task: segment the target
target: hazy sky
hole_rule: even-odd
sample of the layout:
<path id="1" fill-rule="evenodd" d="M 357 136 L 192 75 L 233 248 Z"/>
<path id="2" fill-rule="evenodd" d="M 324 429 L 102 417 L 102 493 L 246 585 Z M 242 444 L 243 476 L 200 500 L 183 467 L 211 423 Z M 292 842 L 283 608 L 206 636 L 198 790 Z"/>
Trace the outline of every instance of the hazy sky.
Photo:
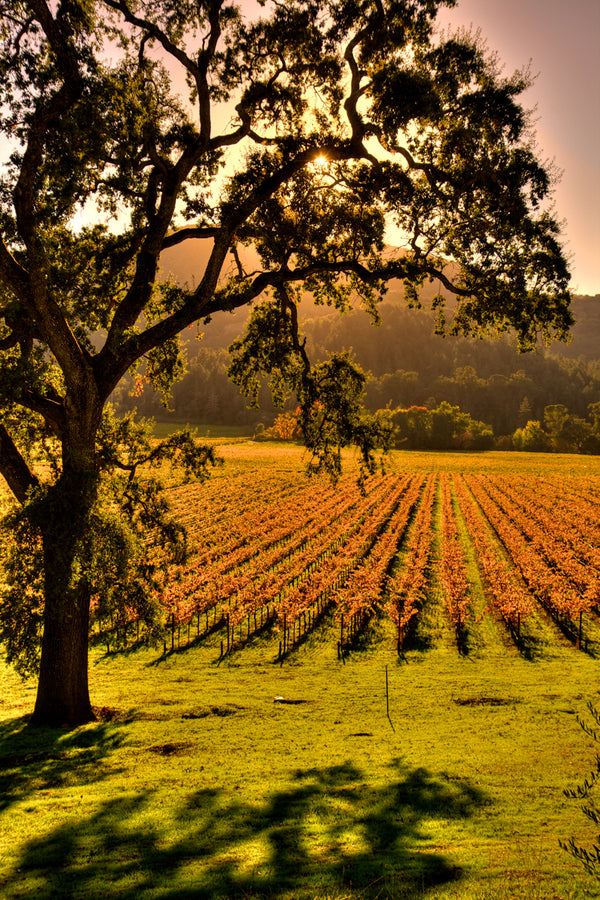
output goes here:
<path id="1" fill-rule="evenodd" d="M 572 289 L 579 294 L 600 294 L 600 0 L 459 0 L 456 8 L 442 11 L 438 19 L 440 23 L 479 28 L 490 49 L 497 51 L 500 60 L 504 62 L 507 74 L 531 61 L 532 71 L 537 74 L 536 82 L 524 97 L 527 107 L 537 107 L 537 136 L 542 158 L 554 160 L 563 175 L 555 193 L 556 215 L 565 225 L 566 248 L 571 259 Z"/>
<path id="2" fill-rule="evenodd" d="M 563 175 L 555 193 L 555 211 L 559 220 L 564 220 L 565 246 L 571 261 L 572 291 L 582 294 L 600 294 L 600 0 L 459 0 L 455 9 L 441 11 L 438 18 L 440 25 L 479 28 L 490 49 L 496 51 L 507 73 L 531 63 L 532 71 L 538 75 L 535 83 L 523 97 L 526 106 L 536 109 L 538 142 L 542 158 L 553 161 Z M 243 7 L 256 9 L 256 0 L 241 0 Z"/>

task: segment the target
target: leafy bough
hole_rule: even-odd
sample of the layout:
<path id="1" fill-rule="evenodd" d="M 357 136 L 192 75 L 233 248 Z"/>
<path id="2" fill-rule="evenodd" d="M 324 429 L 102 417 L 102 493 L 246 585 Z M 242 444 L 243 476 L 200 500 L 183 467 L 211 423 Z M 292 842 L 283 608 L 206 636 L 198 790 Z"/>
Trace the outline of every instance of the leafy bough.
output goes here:
<path id="1" fill-rule="evenodd" d="M 185 528 L 171 516 L 162 480 L 153 473 L 166 464 L 174 466 L 187 477 L 205 480 L 211 467 L 222 463 L 212 446 L 199 443 L 194 433 L 187 428 L 161 441 L 152 439 L 152 422 L 135 422 L 133 415 L 117 420 L 108 406 L 98 434 L 97 453 L 102 462 L 102 473 L 94 486 L 96 499 L 87 517 L 86 526 L 78 538 L 71 582 L 78 584 L 94 620 L 110 619 L 118 642 L 130 619 L 142 622 L 146 639 L 155 644 L 163 634 L 163 610 L 159 602 L 160 592 L 164 589 L 170 563 L 182 563 L 187 555 L 187 534 Z M 0 522 L 0 567 L 5 578 L 0 590 L 0 640 L 5 644 L 7 661 L 23 676 L 35 674 L 39 668 L 41 631 L 43 626 L 44 594 L 42 530 L 50 520 L 58 536 L 71 528 L 70 515 L 74 498 L 61 496 L 41 477 L 22 505 L 13 507 Z"/>

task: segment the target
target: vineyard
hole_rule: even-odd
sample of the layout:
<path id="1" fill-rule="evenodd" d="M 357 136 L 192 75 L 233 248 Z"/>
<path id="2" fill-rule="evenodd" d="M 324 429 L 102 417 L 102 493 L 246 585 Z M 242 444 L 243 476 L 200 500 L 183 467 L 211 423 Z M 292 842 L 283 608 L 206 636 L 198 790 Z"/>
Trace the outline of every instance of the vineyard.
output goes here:
<path id="1" fill-rule="evenodd" d="M 164 570 L 158 631 L 124 603 L 112 615 L 93 608 L 90 677 L 96 722 L 75 730 L 27 728 L 37 685 L 0 663 L 0 896 L 10 898 L 72 896 L 259 898 L 275 900 L 407 900 L 418 896 L 432 900 L 550 900 L 596 896 L 597 884 L 558 842 L 592 848 L 598 831 L 582 812 L 583 800 L 566 798 L 594 766 L 596 747 L 577 722 L 589 720 L 588 700 L 598 705 L 598 658 L 600 654 L 600 459 L 558 455 L 393 453 L 386 473 L 370 477 L 361 492 L 350 453 L 338 484 L 305 476 L 303 448 L 238 442 L 219 445 L 225 462 L 206 483 L 179 483 L 180 474 L 163 470 L 173 511 L 189 532 L 187 561 L 168 565 L 148 535 L 148 562 Z"/>
<path id="2" fill-rule="evenodd" d="M 354 647 L 376 639 L 399 654 L 429 645 L 428 622 L 441 622 L 445 639 L 462 655 L 481 651 L 492 636 L 506 651 L 537 657 L 558 642 L 595 657 L 600 651 L 600 484 L 594 477 L 470 472 L 395 471 L 370 478 L 361 491 L 353 474 L 347 474 L 335 485 L 267 467 L 249 478 L 245 471 L 233 471 L 206 484 L 187 484 L 171 488 L 171 502 L 177 519 L 187 526 L 191 549 L 185 564 L 170 568 L 167 589 L 159 596 L 163 612 L 162 647 L 164 654 L 211 638 L 221 658 L 239 652 L 260 633 L 273 642 L 273 658 L 282 662 L 310 636 L 331 643 L 331 652 L 342 658 Z M 144 625 L 124 606 L 116 619 L 92 615 L 92 640 L 110 650 L 146 641 Z"/>

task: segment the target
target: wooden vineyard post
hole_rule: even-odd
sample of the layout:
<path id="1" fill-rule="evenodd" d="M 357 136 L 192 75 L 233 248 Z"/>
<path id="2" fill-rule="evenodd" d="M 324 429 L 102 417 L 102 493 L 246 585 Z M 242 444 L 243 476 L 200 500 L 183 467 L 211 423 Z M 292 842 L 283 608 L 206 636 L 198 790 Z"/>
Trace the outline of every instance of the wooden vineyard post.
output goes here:
<path id="1" fill-rule="evenodd" d="M 390 716 L 389 697 L 388 671 L 388 667 L 386 664 L 386 702 L 387 718 L 393 731 L 395 730 L 393 723 Z"/>
<path id="2" fill-rule="evenodd" d="M 172 652 L 174 650 L 175 630 L 175 618 L 174 611 L 171 615 L 171 648 Z"/>
<path id="3" fill-rule="evenodd" d="M 583 610 L 580 610 L 579 617 L 579 624 L 577 644 L 577 649 L 580 650 L 582 643 L 582 628 Z"/>
<path id="4" fill-rule="evenodd" d="M 229 615 L 228 613 L 226 617 L 227 633 L 227 652 L 229 652 L 230 648 L 230 630 Z"/>
<path id="5" fill-rule="evenodd" d="M 388 667 L 387 664 L 385 669 L 386 691 L 386 709 L 388 720 L 389 718 L 389 695 L 388 672 Z"/>

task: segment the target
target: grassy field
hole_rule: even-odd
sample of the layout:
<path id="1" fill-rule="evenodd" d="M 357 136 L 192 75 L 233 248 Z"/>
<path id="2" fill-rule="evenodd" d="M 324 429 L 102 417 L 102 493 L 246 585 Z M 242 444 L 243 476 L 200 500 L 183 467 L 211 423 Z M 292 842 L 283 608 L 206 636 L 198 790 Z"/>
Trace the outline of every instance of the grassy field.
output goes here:
<path id="1" fill-rule="evenodd" d="M 599 698 L 598 661 L 558 638 L 532 662 L 508 644 L 465 656 L 458 655 L 450 630 L 432 612 L 427 625 L 433 637 L 426 652 L 411 651 L 398 658 L 390 622 L 377 621 L 362 649 L 341 662 L 335 653 L 334 623 L 327 623 L 281 664 L 275 662 L 276 635 L 257 637 L 241 652 L 219 660 L 218 634 L 196 646 L 164 656 L 148 648 L 110 657 L 95 650 L 91 662 L 91 691 L 100 721 L 74 731 L 34 732 L 25 727 L 36 687 L 0 667 L 0 897 L 239 898 L 419 898 L 512 899 L 598 897 L 598 884 L 557 845 L 570 836 L 589 846 L 595 835 L 578 804 L 562 794 L 591 770 L 596 750 L 575 719 Z M 503 454 L 400 454 L 391 465 L 425 471 L 517 471 L 521 474 L 600 475 L 600 460 L 586 457 Z M 301 450 L 240 443 L 220 448 L 227 464 L 215 477 L 270 468 L 297 474 L 302 468 Z"/>
<path id="2" fill-rule="evenodd" d="M 189 427 L 197 431 L 199 437 L 214 440 L 233 440 L 241 438 L 249 438 L 252 434 L 252 428 L 247 426 L 217 426 L 191 425 L 187 423 L 172 423 L 156 422 L 153 427 L 153 435 L 158 439 L 164 439 L 176 431 L 185 427 Z"/>

